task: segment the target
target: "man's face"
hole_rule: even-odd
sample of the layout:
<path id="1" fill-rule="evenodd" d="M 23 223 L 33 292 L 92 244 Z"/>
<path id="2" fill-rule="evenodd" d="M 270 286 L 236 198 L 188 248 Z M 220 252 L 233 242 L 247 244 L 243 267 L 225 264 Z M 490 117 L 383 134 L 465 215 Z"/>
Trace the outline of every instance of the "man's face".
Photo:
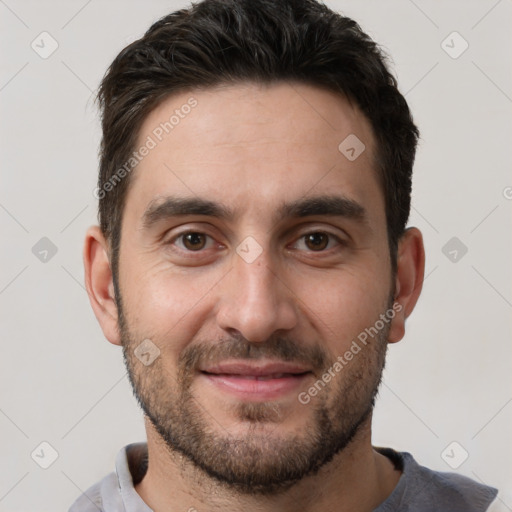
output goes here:
<path id="1" fill-rule="evenodd" d="M 310 86 L 286 83 L 271 86 L 237 85 L 173 95 L 150 113 L 141 127 L 137 149 L 151 137 L 158 143 L 135 169 L 125 205 L 119 263 L 120 327 L 126 360 L 134 389 L 154 428 L 170 448 L 183 454 L 209 474 L 246 492 L 273 492 L 315 471 L 345 447 L 360 427 L 368 424 L 384 361 L 390 323 L 377 320 L 392 307 L 393 290 L 383 194 L 379 186 L 374 162 L 375 144 L 370 125 L 360 112 L 339 96 Z M 155 130 L 193 97 L 198 104 L 158 141 Z M 190 204 L 171 202 L 169 197 L 213 202 L 228 216 L 217 216 L 214 207 L 192 209 Z M 361 333 L 377 324 L 381 329 L 354 349 L 352 359 L 345 356 Z M 337 148 L 351 134 L 349 147 Z M 354 159 L 361 148 L 354 135 L 366 146 L 363 152 Z"/>

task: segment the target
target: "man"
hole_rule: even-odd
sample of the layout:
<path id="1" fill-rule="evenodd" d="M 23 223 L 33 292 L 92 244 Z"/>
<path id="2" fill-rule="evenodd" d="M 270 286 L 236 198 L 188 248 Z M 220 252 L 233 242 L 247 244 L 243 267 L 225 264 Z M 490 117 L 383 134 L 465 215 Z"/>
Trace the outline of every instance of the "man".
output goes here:
<path id="1" fill-rule="evenodd" d="M 147 441 L 121 449 L 114 472 L 79 497 L 70 511 L 320 511 L 484 511 L 496 497 L 497 490 L 456 474 L 435 472 L 418 465 L 410 454 L 370 445 L 372 412 L 385 362 L 387 344 L 399 341 L 421 292 L 425 258 L 421 232 L 406 227 L 410 206 L 411 180 L 418 130 L 377 45 L 352 21 L 311 0 L 207 0 L 163 18 L 115 58 L 99 89 L 103 133 L 98 190 L 100 225 L 88 229 L 84 250 L 86 284 L 91 304 L 108 341 L 121 346 L 134 392 L 145 414 Z"/>

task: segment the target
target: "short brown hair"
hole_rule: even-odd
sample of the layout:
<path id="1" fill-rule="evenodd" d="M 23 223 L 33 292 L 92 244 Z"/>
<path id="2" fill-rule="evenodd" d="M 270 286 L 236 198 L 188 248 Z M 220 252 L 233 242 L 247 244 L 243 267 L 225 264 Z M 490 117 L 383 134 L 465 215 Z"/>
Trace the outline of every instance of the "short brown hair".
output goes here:
<path id="1" fill-rule="evenodd" d="M 398 90 L 396 81 L 388 69 L 385 55 L 355 21 L 332 11 L 327 6 L 314 0 L 204 0 L 186 9 L 179 10 L 164 17 L 152 25 L 144 36 L 123 49 L 111 64 L 100 85 L 98 98 L 102 119 L 103 136 L 100 150 L 99 189 L 99 223 L 112 252 L 112 270 L 116 279 L 124 204 L 130 181 L 129 173 L 105 194 L 105 185 L 117 177 L 116 173 L 133 152 L 141 124 L 150 111 L 171 94 L 195 88 L 247 81 L 270 83 L 281 81 L 297 81 L 329 89 L 343 95 L 355 103 L 371 123 L 376 140 L 379 181 L 384 192 L 387 227 L 393 274 L 395 273 L 398 242 L 404 232 L 409 215 L 413 164 L 419 135 L 405 99 Z"/>

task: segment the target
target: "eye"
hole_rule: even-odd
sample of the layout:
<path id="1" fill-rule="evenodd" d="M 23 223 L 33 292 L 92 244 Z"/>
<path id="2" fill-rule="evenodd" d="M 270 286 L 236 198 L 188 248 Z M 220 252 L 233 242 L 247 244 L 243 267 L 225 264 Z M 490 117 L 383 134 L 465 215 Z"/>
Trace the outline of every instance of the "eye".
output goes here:
<path id="1" fill-rule="evenodd" d="M 343 246 L 344 242 L 340 238 L 333 234 L 322 231 L 315 231 L 301 235 L 295 243 L 293 247 L 296 249 L 314 252 L 327 252 L 331 249 L 337 246 Z M 167 244 L 176 247 L 181 251 L 190 253 L 195 251 L 196 253 L 212 248 L 215 244 L 215 240 L 210 236 L 204 233 L 196 231 L 188 231 L 179 234 L 172 238 Z"/>
<path id="2" fill-rule="evenodd" d="M 296 242 L 295 246 L 299 245 L 299 241 L 304 241 L 304 245 L 306 246 L 306 250 L 309 250 L 315 252 L 324 252 L 328 248 L 333 247 L 328 247 L 333 240 L 337 245 L 343 245 L 343 242 L 336 236 L 330 233 L 319 231 L 304 234 L 300 237 L 298 242 Z"/>
<path id="3" fill-rule="evenodd" d="M 169 242 L 171 244 L 177 243 L 178 247 L 183 250 L 187 251 L 196 252 L 200 251 L 206 248 L 208 238 L 213 244 L 213 240 L 210 236 L 200 232 L 188 231 L 189 232 L 182 233 L 178 235 Z M 181 244 L 176 242 L 181 241 Z"/>

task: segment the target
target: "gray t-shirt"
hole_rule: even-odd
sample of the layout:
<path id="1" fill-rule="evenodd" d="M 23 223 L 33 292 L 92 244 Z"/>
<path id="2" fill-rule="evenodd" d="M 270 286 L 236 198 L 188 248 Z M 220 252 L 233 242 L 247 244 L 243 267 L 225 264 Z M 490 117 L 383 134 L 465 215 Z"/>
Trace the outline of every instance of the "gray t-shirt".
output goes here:
<path id="1" fill-rule="evenodd" d="M 484 512 L 497 496 L 497 489 L 479 483 L 467 477 L 451 472 L 438 472 L 419 465 L 408 452 L 397 452 L 389 448 L 373 447 L 378 451 L 389 458 L 402 473 L 397 485 L 389 497 L 374 510 L 374 512 Z M 68 512 L 152 512 L 133 487 L 143 478 L 147 468 L 147 443 L 138 443 L 126 446 L 119 453 L 116 459 L 116 471 L 111 473 L 90 488 L 75 501 Z"/>

